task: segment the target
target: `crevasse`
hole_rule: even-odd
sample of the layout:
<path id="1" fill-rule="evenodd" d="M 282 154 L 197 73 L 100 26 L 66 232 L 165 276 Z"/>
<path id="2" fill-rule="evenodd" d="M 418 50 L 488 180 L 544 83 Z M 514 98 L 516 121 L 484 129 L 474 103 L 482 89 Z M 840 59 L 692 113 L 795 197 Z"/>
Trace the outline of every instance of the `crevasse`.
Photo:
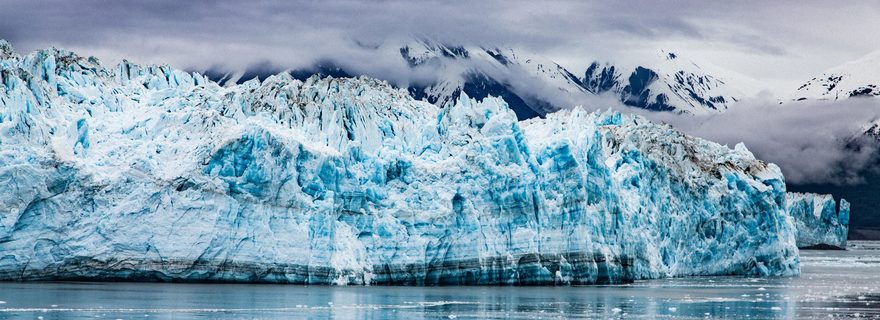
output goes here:
<path id="1" fill-rule="evenodd" d="M 0 280 L 114 279 L 133 280 L 264 282 L 323 284 L 496 284 L 521 285 L 619 283 L 641 279 L 698 275 L 793 275 L 799 272 L 794 222 L 786 210 L 785 183 L 778 167 L 758 160 L 741 144 L 734 149 L 685 135 L 667 126 L 615 112 L 591 113 L 578 108 L 519 123 L 501 99 L 474 100 L 464 97 L 442 109 L 413 98 L 383 82 L 367 78 L 295 80 L 284 74 L 223 88 L 201 76 L 164 66 L 141 66 L 126 62 L 107 70 L 96 60 L 53 48 L 21 57 L 5 49 L 0 57 L 0 196 Z"/>

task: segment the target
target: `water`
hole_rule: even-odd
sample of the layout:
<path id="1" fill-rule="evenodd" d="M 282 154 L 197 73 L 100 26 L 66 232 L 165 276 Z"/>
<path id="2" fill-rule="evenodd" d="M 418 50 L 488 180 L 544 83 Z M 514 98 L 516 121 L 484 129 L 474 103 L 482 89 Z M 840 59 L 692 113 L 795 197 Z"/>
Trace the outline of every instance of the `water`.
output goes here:
<path id="1" fill-rule="evenodd" d="M 801 251 L 802 275 L 796 278 L 711 277 L 642 281 L 627 285 L 575 287 L 345 287 L 270 285 L 123 283 L 0 283 L 0 318 L 51 319 L 271 319 L 283 318 L 340 319 L 363 318 L 398 319 L 466 319 L 471 318 L 532 319 L 585 318 L 734 318 L 738 319 L 859 317 L 880 318 L 880 242 L 852 241 L 848 251 Z"/>

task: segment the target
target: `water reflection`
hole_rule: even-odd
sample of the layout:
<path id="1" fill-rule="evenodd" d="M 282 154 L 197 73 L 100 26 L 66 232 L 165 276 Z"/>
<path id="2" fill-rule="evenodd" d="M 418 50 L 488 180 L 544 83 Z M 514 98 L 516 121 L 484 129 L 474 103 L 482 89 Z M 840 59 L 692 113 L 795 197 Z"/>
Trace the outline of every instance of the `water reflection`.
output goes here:
<path id="1" fill-rule="evenodd" d="M 645 281 L 623 286 L 549 287 L 344 287 L 269 285 L 152 284 L 121 283 L 0 283 L 0 318 L 54 319 L 97 318 L 203 319 L 276 318 L 339 319 L 366 318 L 428 319 L 447 318 L 549 319 L 564 318 L 761 318 L 825 318 L 829 316 L 860 317 L 880 317 L 880 244 L 856 241 L 850 251 L 818 251 L 802 252 L 802 276 L 795 278 L 770 278 L 712 277 Z"/>

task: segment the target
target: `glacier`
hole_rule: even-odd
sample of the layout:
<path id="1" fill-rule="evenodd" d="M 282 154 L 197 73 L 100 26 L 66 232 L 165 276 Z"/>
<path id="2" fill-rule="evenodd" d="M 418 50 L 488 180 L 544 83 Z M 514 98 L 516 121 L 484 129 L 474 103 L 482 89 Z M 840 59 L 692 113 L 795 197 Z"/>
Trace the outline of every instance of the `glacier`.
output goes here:
<path id="1" fill-rule="evenodd" d="M 847 240 L 850 210 L 850 204 L 842 198 L 838 205 L 830 194 L 798 193 L 791 192 L 786 195 L 787 212 L 794 218 L 796 233 L 796 243 L 799 248 L 808 248 L 812 247 L 825 248 L 829 246 L 845 250 Z"/>
<path id="2" fill-rule="evenodd" d="M 778 166 L 758 160 L 741 144 L 731 148 L 680 133 L 670 126 L 611 111 L 594 113 L 575 108 L 520 122 L 502 99 L 488 98 L 478 101 L 462 96 L 444 108 L 410 98 L 407 92 L 371 78 L 295 80 L 285 73 L 224 87 L 201 76 L 162 65 L 138 65 L 127 61 L 106 68 L 96 59 L 53 48 L 18 57 L 7 43 L 0 41 L 0 238 L 0 280 L 95 280 L 198 281 L 379 285 L 530 285 L 623 283 L 641 279 L 705 275 L 795 275 L 800 272 L 794 220 L 787 211 L 785 181 Z"/>

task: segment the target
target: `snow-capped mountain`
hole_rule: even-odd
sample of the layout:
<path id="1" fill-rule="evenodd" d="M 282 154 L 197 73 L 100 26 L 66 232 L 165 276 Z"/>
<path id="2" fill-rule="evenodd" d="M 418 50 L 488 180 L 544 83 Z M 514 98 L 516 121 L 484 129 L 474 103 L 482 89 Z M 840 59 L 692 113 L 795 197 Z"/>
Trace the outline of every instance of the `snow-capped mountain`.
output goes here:
<path id="1" fill-rule="evenodd" d="M 861 58 L 828 70 L 821 75 L 813 78 L 802 85 L 788 96 L 785 100 L 802 101 L 831 101 L 854 98 L 876 98 L 880 97 L 880 51 L 866 55 Z M 861 132 L 880 139 L 880 118 L 876 119 L 868 119 Z M 875 100 L 880 105 L 880 99 Z"/>
<path id="2" fill-rule="evenodd" d="M 223 87 L 201 75 L 163 66 L 124 63 L 111 67 L 67 51 L 50 49 L 20 57 L 5 49 L 0 60 L 0 191 L 0 280 L 104 279 L 178 281 L 222 281 L 327 284 L 575 284 L 628 282 L 637 279 L 699 275 L 793 275 L 799 272 L 794 225 L 786 206 L 786 187 L 779 167 L 758 160 L 741 144 L 733 148 L 685 135 L 669 126 L 614 112 L 594 113 L 575 108 L 520 122 L 502 99 L 473 100 L 464 94 L 442 108 L 417 99 L 385 82 L 364 77 L 295 79 L 285 73 Z"/>
<path id="3" fill-rule="evenodd" d="M 449 46 L 434 42 L 423 41 L 410 44 L 400 49 L 401 55 L 413 68 L 422 67 L 448 69 L 450 65 L 466 63 L 470 66 L 462 77 L 441 80 L 424 88 L 409 88 L 416 98 L 424 97 L 441 105 L 454 99 L 460 91 L 474 97 L 483 97 L 489 95 L 505 97 L 507 101 L 516 100 L 515 107 L 521 105 L 540 114 L 555 110 L 554 106 L 590 103 L 588 95 L 611 94 L 627 105 L 651 110 L 695 114 L 724 111 L 732 103 L 742 98 L 744 94 L 721 79 L 710 74 L 693 62 L 674 53 L 662 51 L 653 56 L 647 56 L 634 67 L 595 62 L 584 72 L 573 72 L 552 61 L 532 55 L 519 54 L 512 49 L 454 46 Z M 545 88 L 535 91 L 536 86 Z M 559 95 L 568 99 L 558 99 Z"/>
<path id="4" fill-rule="evenodd" d="M 813 78 L 802 85 L 790 95 L 789 99 L 798 101 L 803 100 L 834 100 L 855 97 L 880 97 L 880 50 L 851 62 L 842 65 L 828 70 L 821 75 Z"/>
<path id="5" fill-rule="evenodd" d="M 521 120 L 541 115 L 557 110 L 552 106 L 566 105 L 571 106 L 578 101 L 585 101 L 589 95 L 575 75 L 553 61 L 534 56 L 523 55 L 508 48 L 465 46 L 451 46 L 436 42 L 423 40 L 412 42 L 400 48 L 400 55 L 413 69 L 422 69 L 427 72 L 436 72 L 441 75 L 434 83 L 410 86 L 409 90 L 416 99 L 423 99 L 441 106 L 455 100 L 462 92 L 479 99 L 492 95 L 505 98 Z M 445 70 L 461 70 L 450 73 Z"/>
<path id="6" fill-rule="evenodd" d="M 597 94 L 608 92 L 618 96 L 623 103 L 630 106 L 660 111 L 673 111 L 692 114 L 724 111 L 732 104 L 743 97 L 744 93 L 729 85 L 723 80 L 708 73 L 695 63 L 672 52 L 660 51 L 655 57 L 645 57 L 642 65 L 626 69 L 609 63 L 593 62 L 586 71 L 582 83 L 589 91 Z"/>
<path id="7" fill-rule="evenodd" d="M 637 64 L 627 65 L 595 62 L 587 70 L 570 70 L 546 58 L 518 50 L 493 46 L 452 45 L 430 40 L 420 39 L 406 43 L 390 42 L 362 48 L 380 56 L 385 60 L 397 60 L 400 64 L 394 74 L 407 73 L 432 76 L 397 84 L 394 79 L 384 79 L 407 89 L 416 99 L 424 99 L 441 107 L 453 101 L 463 92 L 474 99 L 495 96 L 504 98 L 520 119 L 542 116 L 549 112 L 578 105 L 605 104 L 607 100 L 598 100 L 596 95 L 606 95 L 628 106 L 658 111 L 668 111 L 685 114 L 700 114 L 724 111 L 734 102 L 746 95 L 719 77 L 711 74 L 693 62 L 674 53 L 662 51 L 644 57 Z M 316 73 L 338 77 L 364 75 L 383 79 L 384 73 L 365 71 L 357 63 L 326 58 L 312 66 L 292 71 L 296 78 L 303 80 Z M 237 74 L 208 72 L 209 77 L 216 80 L 226 79 L 243 80 L 270 75 L 282 70 L 263 67 Z"/>

